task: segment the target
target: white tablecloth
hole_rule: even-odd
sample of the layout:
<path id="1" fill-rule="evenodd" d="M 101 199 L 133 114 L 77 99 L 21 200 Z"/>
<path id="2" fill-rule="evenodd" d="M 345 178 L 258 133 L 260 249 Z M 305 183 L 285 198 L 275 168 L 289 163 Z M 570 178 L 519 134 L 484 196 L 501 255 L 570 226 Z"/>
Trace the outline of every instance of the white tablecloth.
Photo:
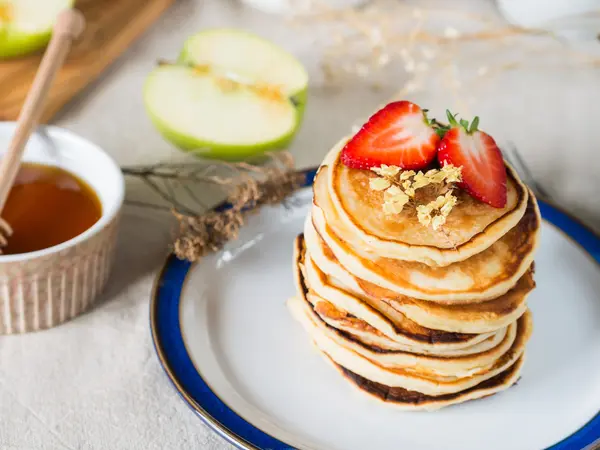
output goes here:
<path id="1" fill-rule="evenodd" d="M 101 304 L 91 312 L 59 328 L 30 335 L 0 337 L 0 448 L 5 449 L 222 449 L 231 447 L 202 424 L 178 397 L 164 375 L 153 350 L 148 323 L 148 302 L 153 279 L 167 252 L 171 225 L 167 218 L 129 207 L 123 217 L 116 267 Z M 551 190 L 558 203 L 600 229 L 600 157 L 598 139 L 600 105 L 599 72 L 590 69 L 545 71 L 522 69 L 476 93 L 476 111 L 482 118 L 482 127 L 500 139 L 510 139 L 519 147 L 538 178 Z M 182 157 L 158 136 L 144 113 L 141 95 L 142 82 L 158 58 L 175 58 L 186 36 L 205 27 L 238 26 L 259 32 L 295 52 L 315 73 L 314 46 L 281 20 L 243 8 L 232 0 L 180 0 L 151 31 L 133 46 L 108 72 L 70 105 L 56 122 L 101 145 L 122 164 L 147 163 Z M 328 148 L 345 133 L 356 118 L 366 115 L 396 90 L 391 79 L 381 92 L 357 85 L 343 89 L 323 88 L 317 83 L 311 90 L 305 124 L 293 148 L 299 167 L 318 164 Z M 452 104 L 451 96 L 416 94 L 413 99 L 438 111 Z M 490 11 L 494 5 L 485 1 L 461 2 L 457 4 Z"/>

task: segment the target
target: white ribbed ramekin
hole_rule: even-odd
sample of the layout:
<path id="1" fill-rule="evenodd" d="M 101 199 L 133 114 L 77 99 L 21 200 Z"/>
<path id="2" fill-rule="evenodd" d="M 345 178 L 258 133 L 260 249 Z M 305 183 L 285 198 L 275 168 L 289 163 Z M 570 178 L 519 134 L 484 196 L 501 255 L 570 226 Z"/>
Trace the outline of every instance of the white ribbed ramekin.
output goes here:
<path id="1" fill-rule="evenodd" d="M 49 328 L 73 318 L 85 311 L 93 304 L 106 283 L 112 264 L 116 241 L 118 220 L 124 197 L 124 180 L 119 166 L 100 148 L 88 141 L 66 130 L 55 127 L 42 127 L 32 135 L 25 152 L 24 160 L 57 166 L 77 175 L 88 183 L 98 196 L 102 205 L 102 215 L 98 222 L 82 234 L 66 242 L 44 250 L 18 255 L 0 255 L 0 334 L 13 334 Z M 6 148 L 16 126 L 13 122 L 0 123 L 0 149 Z M 57 211 L 67 222 L 69 218 L 69 211 Z"/>

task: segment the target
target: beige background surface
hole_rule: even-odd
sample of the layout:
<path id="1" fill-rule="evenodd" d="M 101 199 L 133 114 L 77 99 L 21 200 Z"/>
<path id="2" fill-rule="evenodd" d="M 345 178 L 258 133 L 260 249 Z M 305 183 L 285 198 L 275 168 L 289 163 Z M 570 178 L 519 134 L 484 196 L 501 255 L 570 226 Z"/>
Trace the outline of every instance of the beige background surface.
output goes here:
<path id="1" fill-rule="evenodd" d="M 230 448 L 210 431 L 179 399 L 160 368 L 151 343 L 148 322 L 148 300 L 154 275 L 167 253 L 171 227 L 168 218 L 134 208 L 127 208 L 122 222 L 118 258 L 110 285 L 97 309 L 62 327 L 38 334 L 0 338 L 0 449 L 151 449 Z M 148 34 L 130 49 L 118 63 L 64 112 L 56 122 L 101 145 L 122 164 L 150 163 L 184 157 L 155 133 L 142 108 L 141 85 L 158 58 L 175 57 L 187 35 L 212 26 L 239 26 L 271 38 L 299 56 L 307 64 L 316 83 L 311 87 L 305 124 L 292 148 L 299 168 L 318 164 L 330 146 L 350 129 L 356 118 L 363 117 L 396 91 L 402 80 L 388 79 L 377 93 L 358 82 L 337 88 L 323 87 L 317 67 L 315 46 L 308 35 L 290 27 L 277 18 L 242 8 L 235 0 L 180 0 Z M 516 70 L 496 82 L 470 92 L 474 112 L 482 117 L 482 126 L 499 140 L 515 142 L 534 172 L 561 205 L 600 230 L 600 156 L 598 136 L 600 109 L 600 69 L 544 70 L 530 69 Z M 438 112 L 453 104 L 451 95 L 441 92 L 417 94 L 409 98 Z M 457 1 L 463 7 L 493 12 L 491 1 Z M 420 3 L 435 6 L 435 0 Z"/>

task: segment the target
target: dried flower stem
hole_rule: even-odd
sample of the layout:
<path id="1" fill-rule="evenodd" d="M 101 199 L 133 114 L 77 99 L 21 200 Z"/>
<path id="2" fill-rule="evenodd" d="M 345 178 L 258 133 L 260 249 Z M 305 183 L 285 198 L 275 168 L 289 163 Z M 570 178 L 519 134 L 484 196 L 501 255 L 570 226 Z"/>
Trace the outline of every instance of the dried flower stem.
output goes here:
<path id="1" fill-rule="evenodd" d="M 259 166 L 246 163 L 229 163 L 221 162 L 209 165 L 199 164 L 162 164 L 140 167 L 129 167 L 123 169 L 124 174 L 141 180 L 169 206 L 140 201 L 127 201 L 137 206 L 172 212 L 179 223 L 173 249 L 178 258 L 196 261 L 210 252 L 220 249 L 226 242 L 237 238 L 240 228 L 245 222 L 246 216 L 262 205 L 280 203 L 303 183 L 303 175 L 293 171 L 293 159 L 288 152 L 270 154 L 267 163 Z M 224 189 L 227 196 L 227 208 L 223 207 L 208 211 L 193 188 L 207 185 L 219 186 Z M 227 177 L 216 175 L 218 170 L 230 173 Z M 190 206 L 178 197 L 184 194 Z"/>

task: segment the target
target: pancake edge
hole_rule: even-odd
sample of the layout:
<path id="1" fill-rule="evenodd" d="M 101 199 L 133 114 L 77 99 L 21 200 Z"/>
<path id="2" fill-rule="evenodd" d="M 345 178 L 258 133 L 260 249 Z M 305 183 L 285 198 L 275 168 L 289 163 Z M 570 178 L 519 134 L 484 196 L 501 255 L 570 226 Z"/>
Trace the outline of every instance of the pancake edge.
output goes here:
<path id="1" fill-rule="evenodd" d="M 340 164 L 339 157 L 345 144 L 351 138 L 347 136 L 339 141 L 326 156 L 318 171 L 323 170 L 328 170 L 327 189 L 331 200 L 341 220 L 369 247 L 380 256 L 424 263 L 428 265 L 446 266 L 466 259 L 489 248 L 494 242 L 502 237 L 519 222 L 526 212 L 530 191 L 520 179 L 513 167 L 505 161 L 505 165 L 517 187 L 519 198 L 515 208 L 488 225 L 469 239 L 453 248 L 442 249 L 434 246 L 418 245 L 399 242 L 372 235 L 355 221 L 344 208 L 335 188 L 333 173 L 336 165 Z M 496 240 L 484 239 L 485 235 L 494 234 Z"/>
<path id="2" fill-rule="evenodd" d="M 487 382 L 490 380 L 486 380 L 479 384 L 466 390 L 470 392 L 461 391 L 457 393 L 458 397 L 450 400 L 438 400 L 434 397 L 429 397 L 427 403 L 420 404 L 408 403 L 402 403 L 383 399 L 375 393 L 370 390 L 364 388 L 357 383 L 354 378 L 348 375 L 351 373 L 355 376 L 360 377 L 339 365 L 329 358 L 325 353 L 321 352 L 323 358 L 339 372 L 346 381 L 354 387 L 358 392 L 376 402 L 399 411 L 411 411 L 434 412 L 446 407 L 462 404 L 466 402 L 485 398 L 504 391 L 516 384 L 520 378 L 522 369 L 524 365 L 526 357 L 524 352 L 515 363 L 497 376 L 509 374 L 509 377 L 502 384 L 488 388 L 478 388 L 478 386 Z"/>

